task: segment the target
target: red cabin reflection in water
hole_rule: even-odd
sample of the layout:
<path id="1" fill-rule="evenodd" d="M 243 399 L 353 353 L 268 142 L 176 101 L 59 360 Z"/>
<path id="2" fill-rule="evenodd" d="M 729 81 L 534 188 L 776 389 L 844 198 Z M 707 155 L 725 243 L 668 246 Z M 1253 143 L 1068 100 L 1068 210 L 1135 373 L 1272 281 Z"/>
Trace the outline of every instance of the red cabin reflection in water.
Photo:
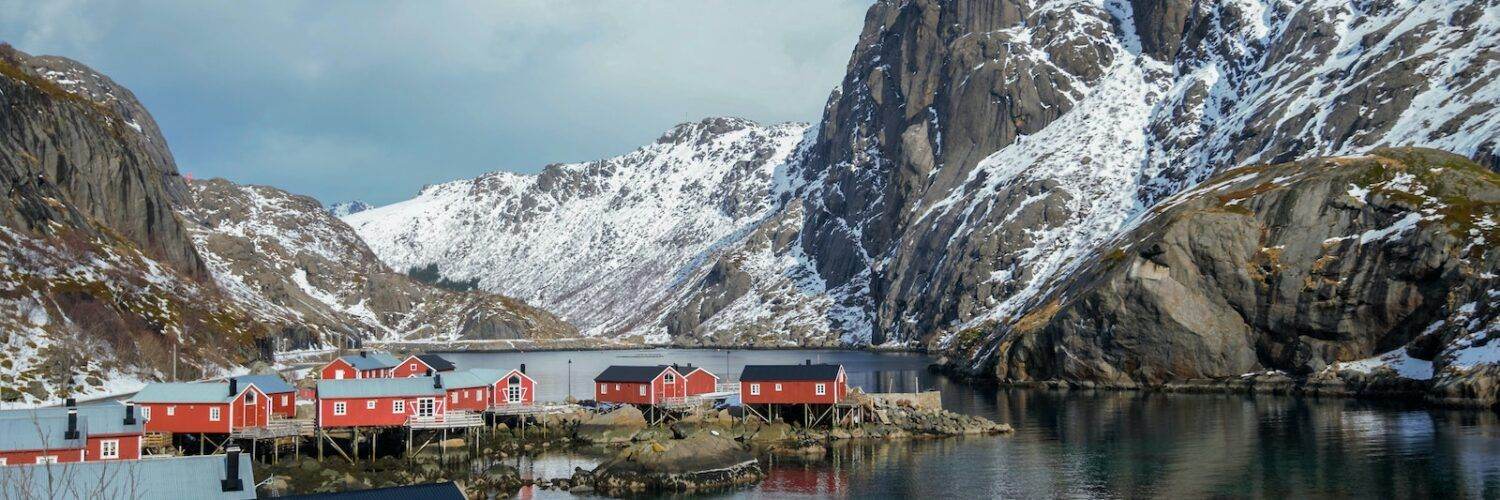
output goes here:
<path id="1" fill-rule="evenodd" d="M 758 488 L 760 492 L 772 494 L 781 493 L 822 496 L 840 496 L 848 491 L 848 479 L 836 465 L 824 462 L 820 463 L 798 464 L 789 462 L 772 464 L 768 469 L 768 475 Z"/>

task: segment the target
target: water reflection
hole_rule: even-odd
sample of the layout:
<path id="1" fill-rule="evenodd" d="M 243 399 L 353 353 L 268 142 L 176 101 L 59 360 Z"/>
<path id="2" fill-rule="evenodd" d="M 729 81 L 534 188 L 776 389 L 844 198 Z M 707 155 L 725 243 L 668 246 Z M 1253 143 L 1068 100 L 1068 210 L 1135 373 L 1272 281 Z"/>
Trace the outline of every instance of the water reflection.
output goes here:
<path id="1" fill-rule="evenodd" d="M 942 389 L 945 408 L 1011 423 L 1019 429 L 1014 436 L 857 443 L 838 446 L 827 458 L 813 461 L 767 456 L 769 479 L 754 488 L 712 494 L 715 498 L 872 497 L 1000 498 L 1243 497 L 1447 497 L 1500 497 L 1500 423 L 1493 412 L 1425 409 L 1408 405 L 1353 400 L 1234 395 L 1197 395 L 1096 391 L 1059 392 L 973 387 L 926 372 L 926 356 L 835 351 L 660 351 L 453 354 L 454 360 L 469 366 L 512 366 L 524 361 L 538 378 L 542 400 L 589 394 L 591 377 L 609 364 L 696 363 L 734 379 L 746 363 L 794 363 L 806 359 L 845 363 L 852 384 L 873 392 Z M 527 466 L 539 477 L 566 475 L 575 466 L 590 467 L 597 458 L 548 455 Z M 577 498 L 569 493 L 531 490 L 525 495 L 541 498 Z M 572 359 L 572 384 L 567 383 L 568 360 Z"/>

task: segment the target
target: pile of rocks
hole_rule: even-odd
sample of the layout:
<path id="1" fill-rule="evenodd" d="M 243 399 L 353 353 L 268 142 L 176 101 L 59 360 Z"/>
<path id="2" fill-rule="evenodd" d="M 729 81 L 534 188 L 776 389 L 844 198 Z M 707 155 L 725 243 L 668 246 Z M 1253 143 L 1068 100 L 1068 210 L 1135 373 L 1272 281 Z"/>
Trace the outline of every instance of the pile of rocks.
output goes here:
<path id="1" fill-rule="evenodd" d="M 585 486 L 610 495 L 653 491 L 698 491 L 758 482 L 765 476 L 758 462 L 743 445 L 717 431 L 704 430 L 681 439 L 651 440 L 631 445 L 592 471 L 577 470 L 568 483 L 574 488 Z"/>

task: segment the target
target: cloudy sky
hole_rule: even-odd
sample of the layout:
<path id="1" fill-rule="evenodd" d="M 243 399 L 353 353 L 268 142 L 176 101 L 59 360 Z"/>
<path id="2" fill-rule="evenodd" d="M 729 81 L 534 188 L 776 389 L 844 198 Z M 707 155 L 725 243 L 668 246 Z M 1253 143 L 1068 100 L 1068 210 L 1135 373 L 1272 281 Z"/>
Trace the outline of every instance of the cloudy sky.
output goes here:
<path id="1" fill-rule="evenodd" d="M 870 0 L 585 2 L 501 0 L 482 2 L 154 2 L 0 0 L 0 38 L 29 53 L 63 55 L 85 62 L 133 90 L 163 128 L 182 171 L 197 177 L 224 177 L 241 182 L 273 185 L 331 202 L 359 198 L 379 205 L 410 197 L 425 184 L 467 177 L 494 170 L 533 172 L 546 163 L 590 160 L 623 153 L 649 142 L 676 123 L 722 114 L 764 121 L 816 121 L 829 92 L 840 79 Z"/>

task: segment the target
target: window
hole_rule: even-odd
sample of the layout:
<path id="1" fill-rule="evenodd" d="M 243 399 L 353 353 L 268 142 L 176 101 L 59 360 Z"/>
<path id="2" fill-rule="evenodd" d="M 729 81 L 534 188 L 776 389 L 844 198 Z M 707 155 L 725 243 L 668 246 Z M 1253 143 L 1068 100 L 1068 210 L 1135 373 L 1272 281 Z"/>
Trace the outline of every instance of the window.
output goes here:
<path id="1" fill-rule="evenodd" d="M 246 396 L 246 404 L 256 404 L 256 395 L 254 391 L 247 391 Z"/>
<path id="2" fill-rule="evenodd" d="M 482 391 L 476 390 L 473 395 L 475 401 L 479 401 L 482 400 Z"/>
<path id="3" fill-rule="evenodd" d="M 640 385 L 639 388 L 639 395 L 641 396 L 645 396 L 646 394 L 646 386 L 644 385 Z"/>
<path id="4" fill-rule="evenodd" d="M 458 402 L 458 397 L 459 395 L 457 391 L 456 391 L 450 394 L 450 401 L 454 403 Z"/>
<path id="5" fill-rule="evenodd" d="M 40 456 L 36 457 L 35 462 L 37 464 L 53 464 L 58 463 L 58 457 L 54 455 L 47 455 L 45 456 Z"/>
<path id="6" fill-rule="evenodd" d="M 781 392 L 782 390 L 782 384 L 778 383 L 774 384 L 774 391 L 777 392 Z"/>
<path id="7" fill-rule="evenodd" d="M 759 395 L 761 391 L 760 390 L 760 384 L 756 383 L 752 383 L 754 384 L 750 384 L 750 395 Z"/>
<path id="8" fill-rule="evenodd" d="M 0 466 L 4 466 L 8 465 L 8 459 L 5 457 L 0 457 Z"/>
<path id="9" fill-rule="evenodd" d="M 175 414 L 175 406 L 167 406 L 167 411 L 166 411 L 168 416 L 174 416 Z"/>
<path id="10" fill-rule="evenodd" d="M 334 415 L 346 415 L 347 411 L 347 406 L 346 402 L 335 402 L 333 408 Z"/>
<path id="11" fill-rule="evenodd" d="M 345 371 L 341 369 L 334 371 L 334 379 L 344 379 L 345 377 Z"/>
<path id="12" fill-rule="evenodd" d="M 417 371 L 418 367 L 417 363 L 411 363 L 410 366 L 410 370 L 414 371 L 414 376 Z"/>
<path id="13" fill-rule="evenodd" d="M 140 406 L 141 418 L 148 420 L 150 419 L 150 414 L 151 406 Z"/>
<path id="14" fill-rule="evenodd" d="M 670 384 L 675 383 L 675 377 L 673 374 L 669 373 L 665 375 L 664 379 L 666 383 Z"/>
<path id="15" fill-rule="evenodd" d="M 289 405 L 289 396 L 285 395 L 283 395 L 281 399 L 282 401 L 281 405 Z"/>
<path id="16" fill-rule="evenodd" d="M 100 455 L 101 459 L 119 459 L 119 440 L 104 440 L 100 442 Z"/>
<path id="17" fill-rule="evenodd" d="M 369 410 L 374 410 L 376 407 L 377 401 L 375 400 L 368 400 L 366 406 L 368 411 Z"/>
<path id="18" fill-rule="evenodd" d="M 405 409 L 405 400 L 395 400 L 392 405 L 392 409 L 393 413 L 400 414 L 404 414 L 406 410 Z"/>
<path id="19" fill-rule="evenodd" d="M 512 385 L 507 388 L 507 400 L 511 403 L 521 403 L 523 400 L 523 390 L 521 386 L 517 385 Z"/>
<path id="20" fill-rule="evenodd" d="M 620 385 L 617 383 L 615 384 L 614 385 L 614 389 L 618 390 L 617 391 L 620 389 Z"/>
<path id="21" fill-rule="evenodd" d="M 819 383 L 815 385 L 815 394 L 821 396 L 827 394 L 826 387 L 826 383 Z"/>
<path id="22" fill-rule="evenodd" d="M 218 407 L 211 407 L 209 410 L 209 421 L 219 421 L 221 416 L 221 409 Z"/>
<path id="23" fill-rule="evenodd" d="M 608 384 L 600 384 L 600 393 L 603 394 L 608 394 L 609 386 Z"/>
<path id="24" fill-rule="evenodd" d="M 417 416 L 422 417 L 429 417 L 434 415 L 435 411 L 435 403 L 434 398 L 421 398 L 417 400 Z"/>

